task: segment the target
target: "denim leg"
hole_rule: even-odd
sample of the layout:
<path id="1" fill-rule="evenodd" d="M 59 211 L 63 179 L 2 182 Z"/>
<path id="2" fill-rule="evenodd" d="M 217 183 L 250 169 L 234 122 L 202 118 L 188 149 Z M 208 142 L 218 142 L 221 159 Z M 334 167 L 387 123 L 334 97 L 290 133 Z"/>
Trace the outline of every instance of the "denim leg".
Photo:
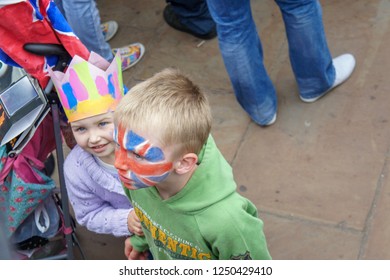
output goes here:
<path id="1" fill-rule="evenodd" d="M 331 87 L 335 79 L 335 70 L 332 63 L 332 58 L 327 43 L 322 18 L 322 9 L 318 0 L 275 0 L 281 10 L 286 30 L 288 40 L 291 65 L 296 78 L 301 96 L 305 98 L 313 98 L 320 95 Z"/>
<path id="2" fill-rule="evenodd" d="M 113 58 L 113 57 L 110 45 L 105 40 L 100 26 L 101 22 L 99 12 L 95 0 L 55 0 L 56 4 L 66 19 L 76 35 L 87 48 L 89 51 L 93 51 L 97 53 L 110 62 Z"/>
<path id="3" fill-rule="evenodd" d="M 174 12 L 180 19 L 181 23 L 193 31 L 199 34 L 206 34 L 210 32 L 215 28 L 215 24 L 209 12 L 207 5 L 206 0 L 167 0 L 166 2 L 171 4 Z"/>
<path id="4" fill-rule="evenodd" d="M 220 50 L 237 99 L 240 104 L 243 108 L 250 116 L 254 122 L 261 125 L 266 124 L 272 119 L 277 109 L 277 101 L 275 89 L 267 73 L 263 63 L 263 54 L 261 42 L 251 13 L 250 0 L 208 0 L 209 9 L 212 16 L 217 25 L 218 38 Z"/>

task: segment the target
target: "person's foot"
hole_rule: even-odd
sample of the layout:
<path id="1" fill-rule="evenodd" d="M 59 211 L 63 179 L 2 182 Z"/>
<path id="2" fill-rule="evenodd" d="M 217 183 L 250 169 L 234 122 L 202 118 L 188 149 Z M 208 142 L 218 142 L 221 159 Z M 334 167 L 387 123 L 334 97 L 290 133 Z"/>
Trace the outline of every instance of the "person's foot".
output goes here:
<path id="1" fill-rule="evenodd" d="M 262 126 L 264 127 L 269 126 L 275 123 L 275 122 L 277 118 L 277 113 L 275 112 L 271 120 L 266 123 L 261 125 Z"/>
<path id="2" fill-rule="evenodd" d="M 118 23 L 115 21 L 108 21 L 101 24 L 101 28 L 106 42 L 107 42 L 112 39 L 117 32 L 118 28 Z"/>
<path id="3" fill-rule="evenodd" d="M 122 71 L 124 71 L 130 68 L 139 62 L 143 56 L 145 52 L 145 47 L 140 43 L 135 43 L 119 48 L 113 49 L 114 56 L 119 50 L 120 56 L 121 54 L 122 66 Z"/>
<path id="4" fill-rule="evenodd" d="M 174 12 L 171 4 L 169 4 L 164 8 L 163 15 L 164 19 L 168 25 L 177 30 L 188 33 L 198 38 L 205 40 L 212 39 L 216 37 L 217 35 L 216 29 L 215 27 L 209 32 L 205 34 L 200 34 L 190 29 L 186 26 L 181 23 L 180 20 Z"/>
<path id="5" fill-rule="evenodd" d="M 347 80 L 351 75 L 355 67 L 356 63 L 354 56 L 350 54 L 343 54 L 333 59 L 333 63 L 335 70 L 335 80 L 333 84 L 328 90 L 316 97 L 312 98 L 305 98 L 301 96 L 300 97 L 301 100 L 305 102 L 310 103 L 314 102 L 325 95 L 330 91 Z"/>

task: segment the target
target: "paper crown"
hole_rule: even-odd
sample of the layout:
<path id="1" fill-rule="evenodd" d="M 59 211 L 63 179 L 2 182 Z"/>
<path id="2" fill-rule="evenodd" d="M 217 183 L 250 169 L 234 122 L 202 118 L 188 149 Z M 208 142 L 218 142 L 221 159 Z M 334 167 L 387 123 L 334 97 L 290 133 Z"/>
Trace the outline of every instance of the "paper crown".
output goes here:
<path id="1" fill-rule="evenodd" d="M 124 93 L 123 82 L 121 67 L 121 59 L 118 51 L 111 64 L 96 53 L 91 52 L 88 61 L 76 55 L 70 63 L 65 73 L 58 71 L 53 71 L 49 67 L 48 71 L 56 89 L 61 103 L 69 122 L 72 122 L 93 116 L 105 113 L 114 110 L 122 97 Z"/>

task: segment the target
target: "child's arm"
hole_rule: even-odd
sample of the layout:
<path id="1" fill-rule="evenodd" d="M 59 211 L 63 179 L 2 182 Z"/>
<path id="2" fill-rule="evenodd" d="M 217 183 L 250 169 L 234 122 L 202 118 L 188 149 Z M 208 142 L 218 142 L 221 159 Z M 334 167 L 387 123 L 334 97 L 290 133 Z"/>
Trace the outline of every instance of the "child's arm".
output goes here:
<path id="1" fill-rule="evenodd" d="M 201 221 L 197 222 L 201 226 L 201 230 L 203 235 L 211 246 L 211 250 L 217 254 L 217 258 L 222 260 L 237 259 L 252 259 L 256 260 L 271 259 L 263 230 L 263 222 L 258 218 L 256 207 L 248 200 L 243 198 L 232 200 L 213 209 L 203 216 Z M 209 221 L 202 221 L 207 219 Z"/>
<path id="2" fill-rule="evenodd" d="M 259 219 L 256 207 L 249 200 L 243 199 L 241 207 L 237 207 L 236 216 L 231 212 L 231 223 L 230 236 L 226 238 L 232 238 L 231 242 L 232 246 L 226 247 L 226 245 L 222 245 L 223 249 L 221 253 L 221 259 L 251 259 L 258 260 L 271 259 L 268 249 L 266 240 L 263 229 L 263 221 Z"/>
<path id="3" fill-rule="evenodd" d="M 78 155 L 73 149 L 65 161 L 64 169 L 65 181 L 70 203 L 74 211 L 76 220 L 80 225 L 84 226 L 89 230 L 97 233 L 110 234 L 117 236 L 128 236 L 130 234 L 127 224 L 128 217 L 131 210 L 131 205 L 126 197 L 120 197 L 120 194 L 113 194 L 115 199 L 123 199 L 121 207 L 113 207 L 110 202 L 106 201 L 105 192 L 102 186 L 105 181 L 99 184 L 99 182 L 92 182 L 90 177 L 85 175 L 85 167 L 79 163 Z M 117 182 L 106 182 L 112 185 Z"/>
<path id="4" fill-rule="evenodd" d="M 127 225 L 127 220 L 131 210 L 130 206 L 126 209 L 115 209 L 112 205 L 95 194 L 80 182 L 74 185 L 70 185 L 68 180 L 66 180 L 66 185 L 68 192 L 70 201 L 75 214 L 75 218 L 80 225 L 84 226 L 89 230 L 97 233 L 106 234 L 111 234 L 115 236 L 127 236 L 131 233 Z"/>
<path id="5" fill-rule="evenodd" d="M 131 243 L 131 239 L 130 237 L 125 240 L 125 246 L 124 251 L 125 255 L 128 260 L 146 260 L 148 259 L 148 255 L 149 253 L 147 251 L 143 252 L 136 251 L 132 245 Z"/>

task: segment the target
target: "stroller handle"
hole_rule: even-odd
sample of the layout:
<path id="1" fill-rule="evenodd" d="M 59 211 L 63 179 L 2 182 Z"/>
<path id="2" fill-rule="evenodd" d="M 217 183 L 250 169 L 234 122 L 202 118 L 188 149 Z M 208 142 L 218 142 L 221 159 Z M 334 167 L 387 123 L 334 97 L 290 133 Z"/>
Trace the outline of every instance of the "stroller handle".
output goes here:
<path id="1" fill-rule="evenodd" d="M 67 66 L 72 57 L 69 54 L 63 46 L 58 44 L 38 43 L 27 43 L 23 46 L 24 50 L 25 50 L 31 53 L 42 56 L 48 56 L 53 55 L 58 57 L 58 61 L 54 67 L 53 70 L 63 71 Z M 53 84 L 51 79 L 48 84 L 44 90 L 49 99 L 50 102 L 58 102 L 57 94 L 52 92 Z"/>
<path id="2" fill-rule="evenodd" d="M 63 46 L 58 44 L 33 43 L 28 43 L 23 46 L 24 50 L 25 50 L 31 53 L 42 56 L 54 55 L 58 57 L 58 60 L 56 65 L 53 70 L 63 71 L 66 67 L 71 58 L 69 54 Z"/>
<path id="3" fill-rule="evenodd" d="M 36 43 L 28 43 L 23 46 L 25 50 L 35 54 L 44 56 L 47 55 L 56 55 L 60 56 L 68 54 L 67 53 L 67 52 L 63 46 L 58 44 L 54 44 Z"/>

